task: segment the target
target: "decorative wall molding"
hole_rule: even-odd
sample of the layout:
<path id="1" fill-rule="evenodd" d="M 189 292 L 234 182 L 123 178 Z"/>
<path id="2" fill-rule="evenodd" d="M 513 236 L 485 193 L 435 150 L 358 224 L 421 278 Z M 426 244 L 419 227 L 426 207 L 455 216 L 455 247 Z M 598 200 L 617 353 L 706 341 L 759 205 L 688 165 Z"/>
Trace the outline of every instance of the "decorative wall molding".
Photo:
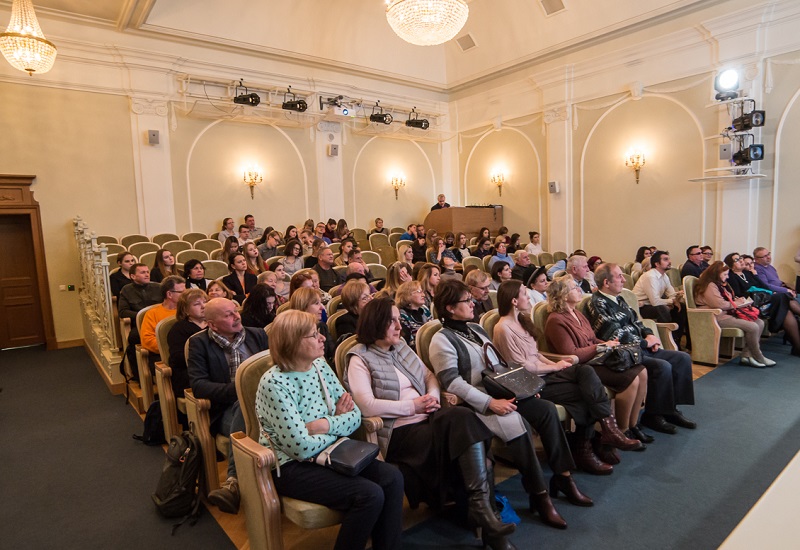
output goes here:
<path id="1" fill-rule="evenodd" d="M 569 120 L 569 111 L 566 105 L 555 109 L 546 110 L 543 115 L 543 119 L 545 124 L 551 124 L 555 122 L 561 122 Z"/>
<path id="2" fill-rule="evenodd" d="M 166 117 L 168 113 L 168 102 L 163 100 L 155 100 L 133 97 L 130 98 L 131 104 L 131 110 L 134 114 L 141 115 L 156 115 L 162 117 Z"/>

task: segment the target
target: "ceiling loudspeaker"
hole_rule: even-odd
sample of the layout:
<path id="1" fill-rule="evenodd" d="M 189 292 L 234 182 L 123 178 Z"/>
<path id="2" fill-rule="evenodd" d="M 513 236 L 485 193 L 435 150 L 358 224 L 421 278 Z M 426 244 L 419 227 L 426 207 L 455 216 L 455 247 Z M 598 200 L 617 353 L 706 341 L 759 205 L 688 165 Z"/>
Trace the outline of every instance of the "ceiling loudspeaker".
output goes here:
<path id="1" fill-rule="evenodd" d="M 563 0 L 541 0 L 541 4 L 547 16 L 550 16 L 561 11 L 565 9 L 565 6 Z"/>
<path id="2" fill-rule="evenodd" d="M 456 42 L 463 53 L 477 46 L 476 42 L 471 34 L 468 33 L 458 38 L 457 37 Z"/>

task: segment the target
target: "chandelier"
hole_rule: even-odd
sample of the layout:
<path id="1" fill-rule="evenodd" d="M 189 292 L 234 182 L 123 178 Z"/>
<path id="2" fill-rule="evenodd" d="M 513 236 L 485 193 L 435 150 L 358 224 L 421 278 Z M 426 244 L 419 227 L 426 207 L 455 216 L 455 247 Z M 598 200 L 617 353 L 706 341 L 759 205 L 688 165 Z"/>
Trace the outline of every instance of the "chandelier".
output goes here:
<path id="1" fill-rule="evenodd" d="M 450 40 L 462 29 L 467 20 L 469 10 L 465 0 L 387 0 L 386 16 L 390 26 L 399 37 L 412 44 L 423 46 L 441 44 Z"/>
<path id="2" fill-rule="evenodd" d="M 45 38 L 37 20 L 31 0 L 13 0 L 11 19 L 5 33 L 0 33 L 0 50 L 8 62 L 15 68 L 33 75 L 33 73 L 46 73 L 52 68 L 56 55 L 56 46 Z"/>

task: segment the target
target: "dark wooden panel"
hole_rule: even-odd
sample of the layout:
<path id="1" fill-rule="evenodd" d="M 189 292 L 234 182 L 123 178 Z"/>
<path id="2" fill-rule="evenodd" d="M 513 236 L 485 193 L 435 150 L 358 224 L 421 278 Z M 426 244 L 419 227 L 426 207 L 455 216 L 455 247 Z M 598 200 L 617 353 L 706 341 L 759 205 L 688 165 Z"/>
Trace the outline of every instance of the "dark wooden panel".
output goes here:
<path id="1" fill-rule="evenodd" d="M 6 215 L 0 217 L 0 284 L 0 349 L 41 343 L 45 342 L 45 338 L 37 280 L 36 261 L 33 245 L 30 218 L 24 215 Z"/>

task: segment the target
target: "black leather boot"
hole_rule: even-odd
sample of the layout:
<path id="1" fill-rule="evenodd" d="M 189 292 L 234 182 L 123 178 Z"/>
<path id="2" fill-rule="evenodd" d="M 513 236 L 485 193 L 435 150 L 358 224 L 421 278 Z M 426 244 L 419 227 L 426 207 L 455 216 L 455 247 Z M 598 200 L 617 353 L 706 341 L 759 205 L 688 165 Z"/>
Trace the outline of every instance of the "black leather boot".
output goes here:
<path id="1" fill-rule="evenodd" d="M 483 443 L 475 443 L 459 456 L 457 460 L 467 493 L 468 501 L 468 517 L 473 524 L 482 528 L 485 539 L 493 549 L 501 549 L 510 548 L 506 545 L 505 536 L 512 534 L 516 527 L 513 523 L 503 523 L 496 517 L 493 504 L 490 500 L 490 484 L 494 483 L 494 479 L 489 479 L 486 461 L 486 455 Z"/>

